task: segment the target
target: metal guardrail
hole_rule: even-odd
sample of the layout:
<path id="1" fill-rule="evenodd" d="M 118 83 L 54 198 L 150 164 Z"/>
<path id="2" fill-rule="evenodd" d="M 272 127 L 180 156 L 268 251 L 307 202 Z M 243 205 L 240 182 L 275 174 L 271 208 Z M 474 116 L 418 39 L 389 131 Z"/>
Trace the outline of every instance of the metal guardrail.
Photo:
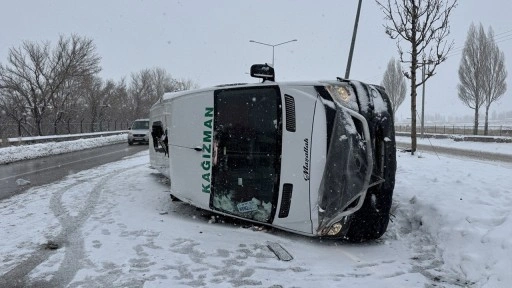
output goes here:
<path id="1" fill-rule="evenodd" d="M 456 142 L 460 141 L 479 142 L 484 142 L 507 143 L 512 143 L 512 137 L 500 136 L 484 136 L 464 135 L 456 134 L 458 135 L 448 134 L 437 134 L 425 133 L 423 138 L 446 139 L 451 139 Z M 395 136 L 401 136 L 410 137 L 410 132 L 400 132 L 399 131 L 395 132 Z M 422 138 L 422 135 L 417 134 L 418 139 Z"/>
<path id="2" fill-rule="evenodd" d="M 424 126 L 424 133 L 439 134 L 444 134 L 467 135 L 473 135 L 473 125 L 436 125 L 430 126 Z M 488 126 L 488 134 L 486 136 L 501 136 L 512 137 L 512 126 L 504 125 L 498 126 Z M 395 125 L 395 131 L 400 132 L 411 132 L 411 125 Z M 484 128 L 484 126 L 479 126 L 477 135 L 484 136 Z M 421 127 L 417 127 L 417 135 L 420 135 L 421 131 Z"/>
<path id="3" fill-rule="evenodd" d="M 132 121 L 108 120 L 103 120 L 92 123 L 83 121 L 77 122 L 60 122 L 56 124 L 46 121 L 41 123 L 41 135 L 53 135 L 76 134 L 80 134 L 112 131 L 127 130 L 131 125 Z M 14 138 L 27 137 L 34 135 L 38 135 L 34 127 L 28 125 L 28 123 L 24 123 L 18 124 L 6 121 L 0 121 L 0 137 Z"/>
<path id="4" fill-rule="evenodd" d="M 19 137 L 13 137 L 5 139 L 0 139 L 0 146 L 18 145 L 27 144 L 31 144 L 49 142 L 57 142 L 75 140 L 79 139 L 92 138 L 115 135 L 123 134 L 128 133 L 128 130 L 119 130 L 117 131 L 96 132 L 90 133 L 73 134 L 57 135 L 41 136 Z M 7 144 L 4 143 L 5 140 L 7 140 Z"/>

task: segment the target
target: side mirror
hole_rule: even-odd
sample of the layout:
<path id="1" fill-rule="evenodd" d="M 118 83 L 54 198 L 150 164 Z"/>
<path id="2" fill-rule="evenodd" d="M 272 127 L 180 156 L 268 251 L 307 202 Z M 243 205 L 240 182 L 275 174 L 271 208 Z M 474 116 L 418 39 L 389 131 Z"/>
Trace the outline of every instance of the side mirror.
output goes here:
<path id="1" fill-rule="evenodd" d="M 256 64 L 252 65 L 250 70 L 250 74 L 252 77 L 259 78 L 263 79 L 263 81 L 267 80 L 271 81 L 275 81 L 275 75 L 274 68 L 267 64 Z"/>

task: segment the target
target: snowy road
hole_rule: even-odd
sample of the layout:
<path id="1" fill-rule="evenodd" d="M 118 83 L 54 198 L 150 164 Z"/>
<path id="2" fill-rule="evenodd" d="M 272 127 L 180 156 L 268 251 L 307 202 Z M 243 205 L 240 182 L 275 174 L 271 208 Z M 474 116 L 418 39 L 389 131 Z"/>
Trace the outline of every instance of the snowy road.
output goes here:
<path id="1" fill-rule="evenodd" d="M 16 194 L 22 192 L 31 187 L 45 185 L 61 179 L 65 176 L 87 169 L 90 169 L 99 165 L 120 160 L 124 157 L 148 149 L 147 145 L 128 146 L 125 142 L 117 144 L 107 145 L 99 147 L 56 155 L 11 163 L 7 165 L 0 165 L 0 199 L 4 199 Z M 26 181 L 26 185 L 17 185 L 21 182 Z"/>
<path id="2" fill-rule="evenodd" d="M 31 189 L 25 193 L 0 201 L 0 287 L 336 287 L 512 287 L 512 277 L 508 271 L 512 264 L 512 178 L 512 165 L 507 164 L 437 156 L 428 153 L 412 156 L 407 153 L 398 153 L 398 169 L 391 223 L 385 235 L 378 241 L 356 244 L 307 238 L 281 231 L 214 217 L 181 202 L 171 202 L 169 198 L 169 182 L 148 165 L 148 152 L 144 151 L 120 161 L 70 175 L 61 181 Z M 265 245 L 269 242 L 278 242 L 295 258 L 287 262 L 279 260 Z"/>
<path id="3" fill-rule="evenodd" d="M 141 287 L 144 283 L 150 287 L 154 285 L 161 287 L 263 286 L 280 285 L 288 288 L 290 283 L 309 288 L 313 283 L 339 281 L 343 283 L 365 283 L 364 277 L 380 277 L 396 276 L 400 271 L 414 269 L 411 263 L 394 263 L 394 255 L 408 247 L 388 245 L 384 241 L 361 245 L 345 245 L 336 242 L 315 240 L 277 231 L 268 231 L 249 225 L 245 228 L 235 223 L 213 223 L 209 217 L 203 217 L 202 212 L 183 203 L 170 202 L 167 181 L 147 166 L 147 152 L 139 156 L 94 170 L 81 172 L 59 183 L 34 190 L 31 197 L 15 197 L 2 204 L 2 223 L 20 222 L 16 218 L 26 219 L 15 226 L 2 227 L 8 232 L 2 243 L 11 243 L 9 236 L 14 236 L 18 244 L 12 247 L 2 265 L 0 285 L 10 285 L 40 287 L 112 287 Z M 295 259 L 289 262 L 279 261 L 266 246 L 267 241 L 279 242 L 294 255 Z M 45 246 L 49 239 L 59 245 L 60 249 L 48 250 Z M 417 281 L 418 275 L 405 276 L 403 281 Z M 34 232 L 19 236 L 20 229 Z M 47 209 L 33 209 L 39 206 Z M 312 268 L 310 262 L 318 266 Z"/>

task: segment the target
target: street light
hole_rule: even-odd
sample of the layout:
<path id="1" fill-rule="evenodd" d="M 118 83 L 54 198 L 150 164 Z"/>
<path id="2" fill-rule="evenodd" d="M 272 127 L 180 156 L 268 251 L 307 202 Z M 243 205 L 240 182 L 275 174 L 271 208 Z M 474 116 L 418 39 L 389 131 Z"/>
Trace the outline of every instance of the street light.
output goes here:
<path id="1" fill-rule="evenodd" d="M 291 40 L 277 44 L 269 44 L 256 41 L 252 40 L 248 41 L 250 42 L 259 44 L 272 47 L 272 67 L 274 67 L 274 47 L 282 45 L 288 43 L 298 41 L 297 39 L 292 39 L 294 40 Z"/>

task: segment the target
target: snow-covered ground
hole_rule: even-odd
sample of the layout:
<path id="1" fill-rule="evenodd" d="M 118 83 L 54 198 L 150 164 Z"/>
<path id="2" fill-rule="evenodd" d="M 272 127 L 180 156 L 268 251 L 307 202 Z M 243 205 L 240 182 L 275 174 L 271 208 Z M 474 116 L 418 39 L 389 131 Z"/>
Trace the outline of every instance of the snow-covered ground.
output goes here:
<path id="1" fill-rule="evenodd" d="M 149 166 L 148 155 L 147 150 L 120 161 L 71 175 L 61 181 L 45 186 L 32 188 L 23 194 L 0 201 L 0 286 L 12 286 L 5 279 L 19 279 L 21 285 L 36 287 L 343 287 L 452 287 L 512 287 L 512 163 L 486 162 L 420 153 L 415 156 L 405 153 L 397 153 L 398 166 L 392 220 L 385 235 L 377 241 L 359 244 L 309 238 L 227 219 L 214 218 L 184 203 L 170 201 L 168 181 Z M 279 243 L 295 258 L 287 262 L 279 260 L 266 246 L 270 241 Z M 512 144 L 501 144 L 500 151 L 511 151 Z M 47 249 L 49 240 L 60 247 L 55 250 Z M 471 149 L 479 149 L 483 143 L 473 143 Z"/>

